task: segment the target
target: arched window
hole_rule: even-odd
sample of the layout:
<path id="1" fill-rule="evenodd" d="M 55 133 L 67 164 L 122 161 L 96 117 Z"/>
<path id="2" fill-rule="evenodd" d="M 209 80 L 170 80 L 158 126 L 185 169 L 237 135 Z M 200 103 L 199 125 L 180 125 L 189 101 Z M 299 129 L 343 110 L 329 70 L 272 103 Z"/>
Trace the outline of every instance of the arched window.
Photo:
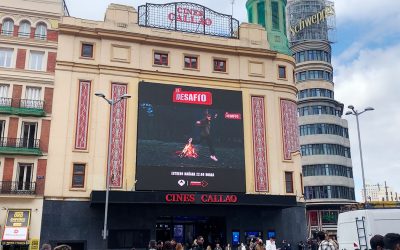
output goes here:
<path id="1" fill-rule="evenodd" d="M 20 24 L 18 32 L 18 36 L 21 37 L 29 38 L 30 37 L 31 27 L 30 23 L 27 21 L 22 21 Z"/>
<path id="2" fill-rule="evenodd" d="M 12 19 L 5 19 L 3 22 L 2 26 L 2 30 L 1 34 L 4 35 L 11 36 L 13 35 L 14 27 L 14 23 Z"/>
<path id="3" fill-rule="evenodd" d="M 45 40 L 47 37 L 47 26 L 45 24 L 41 23 L 37 24 L 35 32 L 35 38 L 38 39 Z"/>

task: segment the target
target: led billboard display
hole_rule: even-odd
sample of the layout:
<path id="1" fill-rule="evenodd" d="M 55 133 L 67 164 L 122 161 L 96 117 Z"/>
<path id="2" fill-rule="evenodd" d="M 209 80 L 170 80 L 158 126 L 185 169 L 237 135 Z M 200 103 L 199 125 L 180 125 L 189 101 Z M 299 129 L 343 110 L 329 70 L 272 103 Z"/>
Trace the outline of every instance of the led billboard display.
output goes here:
<path id="1" fill-rule="evenodd" d="M 213 89 L 183 86 L 141 82 L 139 88 L 138 132 L 137 149 L 136 190 L 204 191 L 225 192 L 245 192 L 245 170 L 243 128 L 242 92 L 237 91 Z"/>

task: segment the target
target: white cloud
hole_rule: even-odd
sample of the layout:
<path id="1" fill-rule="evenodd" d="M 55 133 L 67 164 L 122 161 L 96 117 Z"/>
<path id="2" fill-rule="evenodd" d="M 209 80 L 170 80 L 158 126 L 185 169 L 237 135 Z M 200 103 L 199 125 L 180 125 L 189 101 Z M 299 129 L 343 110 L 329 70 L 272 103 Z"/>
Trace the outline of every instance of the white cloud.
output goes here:
<path id="1" fill-rule="evenodd" d="M 388 185 L 394 186 L 395 190 L 400 192 L 400 184 L 398 180 L 399 175 L 397 174 L 400 169 L 400 155 L 397 150 L 400 149 L 400 133 L 397 132 L 400 127 L 400 86 L 397 74 L 400 70 L 400 44 L 377 49 L 361 49 L 354 61 L 347 63 L 343 63 L 335 60 L 334 65 L 336 72 L 336 98 L 346 105 L 352 104 L 361 111 L 368 106 L 372 106 L 377 110 L 363 114 L 359 117 L 363 152 L 364 165 L 367 182 L 374 183 L 388 181 Z M 349 124 L 353 164 L 355 176 L 361 176 L 357 134 L 355 117 L 348 117 Z M 358 196 L 361 188 L 361 179 L 356 177 L 356 191 Z"/>
<path id="2" fill-rule="evenodd" d="M 390 21 L 390 17 L 395 15 L 399 15 L 400 1 L 392 0 L 382 0 L 378 1 L 374 0 L 335 0 L 335 6 L 337 17 L 339 24 L 351 22 L 368 23 L 372 23 L 383 20 Z"/>

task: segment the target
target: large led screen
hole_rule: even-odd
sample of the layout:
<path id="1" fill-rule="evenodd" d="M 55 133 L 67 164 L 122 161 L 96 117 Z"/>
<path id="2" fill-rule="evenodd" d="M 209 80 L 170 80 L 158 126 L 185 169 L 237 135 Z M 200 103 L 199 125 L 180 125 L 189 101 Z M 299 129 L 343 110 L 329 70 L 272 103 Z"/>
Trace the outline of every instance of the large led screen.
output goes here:
<path id="1" fill-rule="evenodd" d="M 245 169 L 243 131 L 242 93 L 238 91 L 223 90 L 143 82 L 139 84 L 138 134 L 137 153 L 136 190 L 192 191 L 231 192 L 245 192 Z"/>

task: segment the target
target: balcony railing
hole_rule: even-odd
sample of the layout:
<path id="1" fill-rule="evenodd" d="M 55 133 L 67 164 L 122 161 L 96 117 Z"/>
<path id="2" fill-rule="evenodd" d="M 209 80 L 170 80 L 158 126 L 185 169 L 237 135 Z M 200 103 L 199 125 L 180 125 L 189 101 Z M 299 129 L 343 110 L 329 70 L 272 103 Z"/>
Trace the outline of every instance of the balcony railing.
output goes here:
<path id="1" fill-rule="evenodd" d="M 20 148 L 33 149 L 39 149 L 40 140 L 39 139 L 27 138 L 13 138 L 1 137 L 0 140 L 0 147 Z"/>
<path id="2" fill-rule="evenodd" d="M 42 40 L 46 40 L 47 39 L 47 35 L 41 34 L 34 34 L 34 38 L 37 39 Z"/>
<path id="3" fill-rule="evenodd" d="M 32 195 L 36 194 L 36 183 L 34 182 L 29 182 L 9 181 L 0 181 L 0 194 L 5 194 L 28 195 Z"/>
<path id="4" fill-rule="evenodd" d="M 0 97 L 0 113 L 19 115 L 32 116 L 39 116 L 37 117 L 45 116 L 45 112 L 44 110 L 45 106 L 45 102 L 41 100 L 21 99 L 10 98 Z"/>

